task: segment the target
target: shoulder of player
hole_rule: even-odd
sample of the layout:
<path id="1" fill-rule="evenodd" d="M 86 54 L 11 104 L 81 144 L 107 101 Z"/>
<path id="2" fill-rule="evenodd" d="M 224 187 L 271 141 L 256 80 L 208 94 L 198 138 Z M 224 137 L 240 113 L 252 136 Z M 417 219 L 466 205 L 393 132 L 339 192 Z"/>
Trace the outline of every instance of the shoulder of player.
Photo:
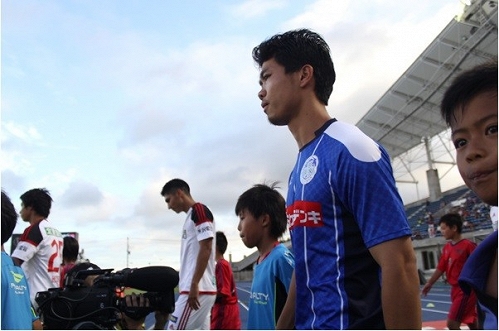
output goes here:
<path id="1" fill-rule="evenodd" d="M 212 213 L 210 209 L 205 205 L 201 203 L 197 202 L 192 207 L 191 220 L 195 222 L 202 220 L 208 220 L 213 221 L 214 218 Z"/>
<path id="2" fill-rule="evenodd" d="M 43 220 L 38 223 L 38 227 L 42 233 L 46 236 L 49 236 L 62 237 L 62 235 L 60 231 L 54 227 L 52 226 L 50 222 L 46 220 Z"/>
<path id="3" fill-rule="evenodd" d="M 340 143 L 351 156 L 360 161 L 369 162 L 378 161 L 382 156 L 382 148 L 373 140 L 355 126 L 341 121 L 336 121 L 329 126 L 324 132 L 325 135 Z"/>
<path id="4" fill-rule="evenodd" d="M 284 244 L 280 243 L 274 247 L 269 255 L 273 256 L 272 260 L 277 262 L 286 261 L 288 264 L 290 260 L 294 261 L 294 256 L 292 253 Z"/>

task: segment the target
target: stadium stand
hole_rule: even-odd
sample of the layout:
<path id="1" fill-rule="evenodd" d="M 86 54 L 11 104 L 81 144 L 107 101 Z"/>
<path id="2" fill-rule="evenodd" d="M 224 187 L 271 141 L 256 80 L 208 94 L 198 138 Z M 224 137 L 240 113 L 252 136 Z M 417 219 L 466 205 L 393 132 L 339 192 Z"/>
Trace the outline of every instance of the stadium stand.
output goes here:
<path id="1" fill-rule="evenodd" d="M 479 201 L 475 194 L 465 186 L 462 186 L 444 193 L 442 197 L 439 201 L 430 202 L 426 200 L 419 201 L 406 206 L 406 214 L 411 228 L 413 232 L 413 239 L 417 240 L 429 238 L 428 229 L 428 225 L 433 223 L 436 229 L 436 236 L 442 236 L 438 229 L 439 218 L 444 214 L 451 212 L 455 212 L 459 213 L 463 216 L 465 223 L 463 227 L 463 233 L 472 231 L 492 229 L 492 225 L 489 214 L 490 206 Z"/>

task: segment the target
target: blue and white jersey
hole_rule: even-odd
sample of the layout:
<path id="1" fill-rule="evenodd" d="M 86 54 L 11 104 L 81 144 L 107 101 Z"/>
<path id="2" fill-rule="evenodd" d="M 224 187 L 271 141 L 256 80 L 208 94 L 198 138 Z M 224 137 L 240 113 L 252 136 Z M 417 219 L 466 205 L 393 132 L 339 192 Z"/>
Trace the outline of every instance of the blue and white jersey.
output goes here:
<path id="1" fill-rule="evenodd" d="M 476 294 L 478 299 L 479 317 L 479 329 L 483 329 L 498 330 L 497 300 L 486 293 L 488 277 L 497 253 L 498 243 L 498 232 L 494 231 L 484 240 L 480 243 L 467 260 L 463 268 L 459 277 L 459 284 L 463 291 L 468 294 L 473 290 Z"/>
<path id="2" fill-rule="evenodd" d="M 277 321 L 281 313 L 286 301 L 294 266 L 294 258 L 292 253 L 282 244 L 278 244 L 263 261 L 254 265 L 254 274 L 252 282 L 249 304 L 248 315 L 247 329 L 264 330 L 268 330 L 275 329 Z"/>
<path id="3" fill-rule="evenodd" d="M 401 198 L 397 191 L 389 157 L 385 150 L 354 126 L 331 119 L 316 134 L 316 138 L 301 149 L 295 166 L 290 176 L 287 199 L 287 211 L 295 262 L 296 289 L 297 293 L 296 329 L 374 329 L 385 328 L 381 304 L 381 269 L 367 250 L 378 244 L 397 238 L 411 235 Z"/>

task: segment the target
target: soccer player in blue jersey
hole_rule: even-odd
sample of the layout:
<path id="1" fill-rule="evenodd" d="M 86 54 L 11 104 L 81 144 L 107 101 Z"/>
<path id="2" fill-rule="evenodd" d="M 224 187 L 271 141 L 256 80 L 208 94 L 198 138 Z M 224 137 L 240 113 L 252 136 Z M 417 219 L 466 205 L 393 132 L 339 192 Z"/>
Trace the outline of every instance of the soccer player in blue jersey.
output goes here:
<path id="1" fill-rule="evenodd" d="M 287 200 L 287 214 L 295 260 L 295 271 L 286 305 L 277 324 L 277 328 L 318 329 L 421 329 L 421 307 L 416 259 L 411 240 L 411 231 L 407 221 L 403 204 L 396 188 L 389 157 L 385 149 L 352 125 L 332 118 L 326 109 L 335 79 L 335 72 L 328 45 L 320 35 L 307 29 L 300 29 L 273 36 L 253 49 L 253 58 L 260 67 L 260 90 L 258 94 L 263 110 L 273 125 L 288 126 L 298 145 L 299 151 L 295 166 L 289 177 Z"/>
<path id="2" fill-rule="evenodd" d="M 492 206 L 497 206 L 498 202 L 498 102 L 498 70 L 497 59 L 477 66 L 461 73 L 452 83 L 444 94 L 441 106 L 441 113 L 447 124 L 451 129 L 451 135 L 456 151 L 456 162 L 460 173 L 467 186 L 483 201 Z M 475 291 L 479 303 L 478 307 L 479 329 L 498 329 L 498 262 L 497 258 L 498 234 L 495 230 L 475 249 L 466 262 L 459 277 L 459 284 L 465 293 L 470 293 L 471 290 Z"/>
<path id="3" fill-rule="evenodd" d="M 294 257 L 285 245 L 278 241 L 285 231 L 287 223 L 284 198 L 276 189 L 274 184 L 270 186 L 263 184 L 258 184 L 243 193 L 236 203 L 235 212 L 239 219 L 238 229 L 243 243 L 250 248 L 257 247 L 259 256 L 255 265 L 251 289 L 249 304 L 247 329 L 269 330 L 274 329 L 287 299 L 294 266 Z"/>

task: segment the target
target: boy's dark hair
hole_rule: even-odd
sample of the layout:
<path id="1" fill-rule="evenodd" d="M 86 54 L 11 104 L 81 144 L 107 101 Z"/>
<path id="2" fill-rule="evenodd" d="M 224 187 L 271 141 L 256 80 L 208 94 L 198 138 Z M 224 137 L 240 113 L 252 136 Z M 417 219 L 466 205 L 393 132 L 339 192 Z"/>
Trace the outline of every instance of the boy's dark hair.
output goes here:
<path id="1" fill-rule="evenodd" d="M 188 195 L 190 195 L 190 189 L 188 183 L 181 179 L 172 179 L 163 186 L 161 193 L 162 196 L 164 196 L 172 193 L 178 189 L 180 189 L 186 193 Z"/>
<path id="2" fill-rule="evenodd" d="M 76 238 L 69 236 L 65 236 L 63 239 L 63 253 L 62 251 L 63 258 L 72 261 L 76 261 L 78 258 L 79 248 L 79 244 Z"/>
<path id="3" fill-rule="evenodd" d="M 456 226 L 458 234 L 462 232 L 463 220 L 462 216 L 456 213 L 450 213 L 443 215 L 440 219 L 439 224 L 444 223 L 449 227 L 451 227 Z"/>
<path id="4" fill-rule="evenodd" d="M 482 64 L 463 72 L 456 77 L 444 94 L 441 104 L 441 115 L 449 127 L 453 118 L 455 118 L 455 113 L 458 109 L 463 110 L 471 100 L 479 94 L 487 92 L 495 92 L 497 96 L 498 82 L 498 64 L 496 59 Z"/>
<path id="5" fill-rule="evenodd" d="M 261 68 L 263 63 L 273 58 L 281 65 L 284 66 L 286 74 L 298 71 L 304 66 L 308 64 L 312 66 L 314 70 L 315 86 L 315 92 L 318 98 L 324 105 L 328 105 L 328 101 L 333 89 L 333 85 L 336 77 L 333 63 L 330 54 L 330 48 L 323 38 L 318 34 L 307 29 L 301 29 L 286 32 L 282 34 L 278 34 L 263 42 L 254 48 L 252 52 L 253 59 Z"/>
<path id="6" fill-rule="evenodd" d="M 220 231 L 217 231 L 216 234 L 216 246 L 220 253 L 223 255 L 226 251 L 228 244 L 227 239 L 224 233 Z"/>
<path id="7" fill-rule="evenodd" d="M 48 190 L 44 188 L 35 188 L 37 189 L 32 189 L 26 192 L 20 196 L 20 198 L 25 208 L 26 207 L 31 207 L 37 214 L 46 218 L 49 216 L 52 202 L 53 201 Z"/>
<path id="8" fill-rule="evenodd" d="M 18 215 L 10 199 L 2 189 L 1 194 L 1 239 L 3 244 L 11 237 L 14 230 L 16 226 Z"/>
<path id="9" fill-rule="evenodd" d="M 271 221 L 270 234 L 273 238 L 279 238 L 286 231 L 287 223 L 287 218 L 286 214 L 285 201 L 283 197 L 276 189 L 277 183 L 274 183 L 269 186 L 265 184 L 258 184 L 246 191 L 240 196 L 236 204 L 235 211 L 236 215 L 238 215 L 245 209 L 256 218 L 266 214 L 269 215 L 270 221 Z"/>

